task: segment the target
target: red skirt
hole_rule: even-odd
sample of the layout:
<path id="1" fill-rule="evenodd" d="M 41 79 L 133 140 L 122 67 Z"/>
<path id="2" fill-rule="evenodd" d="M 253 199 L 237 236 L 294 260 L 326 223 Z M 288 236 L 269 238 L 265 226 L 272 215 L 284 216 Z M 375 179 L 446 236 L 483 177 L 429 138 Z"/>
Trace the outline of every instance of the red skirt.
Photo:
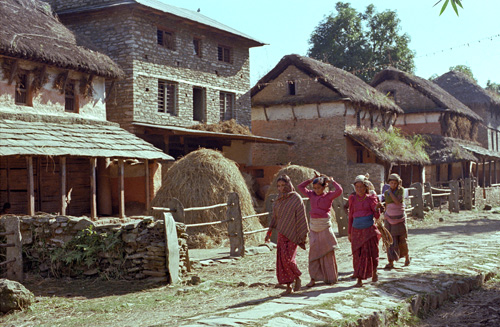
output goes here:
<path id="1" fill-rule="evenodd" d="M 288 284 L 294 282 L 301 274 L 301 273 L 297 266 L 296 261 L 297 245 L 291 241 L 282 234 L 278 233 L 277 248 L 277 255 L 276 270 L 278 282 L 280 284 Z"/>
<path id="2" fill-rule="evenodd" d="M 375 226 L 369 227 L 371 228 L 361 229 L 352 228 L 351 239 L 351 243 L 353 259 L 353 264 L 354 272 L 353 277 L 360 279 L 364 279 L 371 278 L 373 274 L 377 269 L 379 261 L 379 251 L 378 244 L 381 234 Z"/>

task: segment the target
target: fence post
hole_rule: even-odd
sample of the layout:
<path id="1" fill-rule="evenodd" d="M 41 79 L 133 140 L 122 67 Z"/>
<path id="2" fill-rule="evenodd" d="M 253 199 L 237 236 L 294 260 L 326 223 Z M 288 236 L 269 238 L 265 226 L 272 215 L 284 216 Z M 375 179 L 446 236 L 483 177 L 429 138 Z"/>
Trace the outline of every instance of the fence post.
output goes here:
<path id="1" fill-rule="evenodd" d="M 6 278 L 12 280 L 22 282 L 24 278 L 23 273 L 22 248 L 20 228 L 20 223 L 19 218 L 14 216 L 4 218 L 4 227 L 6 232 L 13 232 L 13 234 L 6 236 L 7 244 L 12 244 L 15 246 L 7 247 L 6 250 L 6 261 L 15 260 L 7 265 Z"/>
<path id="2" fill-rule="evenodd" d="M 410 185 L 410 188 L 415 188 L 415 190 L 409 190 L 409 195 L 413 196 L 413 198 L 411 198 L 411 206 L 414 208 L 412 212 L 412 216 L 414 216 L 418 218 L 424 218 L 424 213 L 423 206 L 424 208 L 423 193 L 423 188 L 421 183 L 414 183 Z"/>
<path id="3" fill-rule="evenodd" d="M 343 198 L 344 194 L 342 194 L 333 201 L 333 206 L 335 214 L 338 227 L 339 236 L 347 236 L 348 234 L 348 218 L 346 213 L 344 209 L 344 202 Z"/>
<path id="4" fill-rule="evenodd" d="M 425 182 L 427 183 L 424 183 L 424 192 L 427 193 L 425 197 L 424 196 L 426 206 L 429 206 L 432 211 L 434 208 L 434 204 L 432 196 L 432 188 L 430 183 L 429 182 Z"/>
<path id="5" fill-rule="evenodd" d="M 473 198 L 472 194 L 473 190 L 472 186 L 472 182 L 470 178 L 465 178 L 464 183 L 464 206 L 465 210 L 472 210 L 472 198 Z"/>
<path id="6" fill-rule="evenodd" d="M 228 205 L 226 214 L 228 219 L 232 219 L 228 223 L 228 231 L 230 242 L 230 256 L 239 256 L 243 257 L 245 252 L 244 245 L 244 237 L 243 232 L 242 217 L 240 205 L 239 195 L 235 192 L 231 192 L 228 197 Z"/>
<path id="7" fill-rule="evenodd" d="M 458 213 L 459 211 L 459 201 L 458 203 L 459 188 L 458 181 L 452 179 L 449 183 L 449 187 L 451 191 L 449 197 L 449 211 Z"/>
<path id="8" fill-rule="evenodd" d="M 268 219 L 268 225 L 269 227 L 272 218 L 273 210 L 273 204 L 278 195 L 276 194 L 272 194 L 268 195 L 265 201 L 265 208 L 266 212 L 269 212 Z M 277 231 L 274 229 L 271 236 L 271 241 L 276 244 L 277 242 Z"/>
<path id="9" fill-rule="evenodd" d="M 171 211 L 173 218 L 176 222 L 186 223 L 185 220 L 184 206 L 183 205 L 177 198 L 169 198 L 167 201 L 167 205 L 168 207 Z"/>
<path id="10" fill-rule="evenodd" d="M 166 263 L 168 271 L 170 278 L 170 283 L 175 284 L 180 281 L 179 274 L 179 263 L 180 259 L 179 250 L 179 241 L 178 241 L 176 225 L 172 214 L 164 211 L 164 221 L 165 235 L 166 239 L 165 241 Z"/>

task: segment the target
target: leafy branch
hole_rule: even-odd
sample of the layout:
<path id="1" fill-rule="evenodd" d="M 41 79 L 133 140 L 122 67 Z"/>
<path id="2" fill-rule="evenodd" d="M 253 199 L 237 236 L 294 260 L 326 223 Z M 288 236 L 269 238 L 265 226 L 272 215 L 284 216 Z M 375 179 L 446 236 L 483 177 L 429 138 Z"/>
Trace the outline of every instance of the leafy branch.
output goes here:
<path id="1" fill-rule="evenodd" d="M 442 7 L 439 15 L 441 16 L 442 14 L 445 10 L 450 2 L 457 16 L 459 16 L 457 4 L 461 8 L 463 9 L 463 7 L 461 3 L 461 0 L 445 0 L 445 1 Z M 444 0 L 440 0 L 436 2 L 434 6 L 435 6 L 442 2 Z"/>

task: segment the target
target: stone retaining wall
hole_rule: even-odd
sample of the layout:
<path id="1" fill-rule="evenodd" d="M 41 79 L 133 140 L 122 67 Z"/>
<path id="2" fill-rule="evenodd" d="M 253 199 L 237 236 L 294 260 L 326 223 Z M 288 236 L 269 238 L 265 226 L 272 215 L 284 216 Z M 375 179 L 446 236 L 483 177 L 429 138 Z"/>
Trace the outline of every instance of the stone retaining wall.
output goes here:
<path id="1" fill-rule="evenodd" d="M 483 192 L 483 188 L 479 187 L 478 186 L 475 190 L 475 205 L 477 209 L 482 209 L 487 205 L 494 207 L 500 206 L 500 188 L 498 187 L 486 187 Z M 485 194 L 485 199 L 484 197 Z"/>
<path id="2" fill-rule="evenodd" d="M 137 217 L 121 220 L 114 218 L 95 221 L 85 218 L 44 214 L 39 214 L 35 216 L 20 216 L 20 226 L 22 237 L 25 270 L 36 271 L 45 276 L 61 277 L 66 276 L 74 277 L 87 276 L 104 276 L 108 278 L 142 279 L 147 278 L 154 278 L 160 281 L 168 281 L 168 276 L 165 251 L 165 229 L 163 220 L 155 220 L 151 217 Z M 184 273 L 187 269 L 187 237 L 185 224 L 176 223 L 180 254 L 180 272 Z"/>

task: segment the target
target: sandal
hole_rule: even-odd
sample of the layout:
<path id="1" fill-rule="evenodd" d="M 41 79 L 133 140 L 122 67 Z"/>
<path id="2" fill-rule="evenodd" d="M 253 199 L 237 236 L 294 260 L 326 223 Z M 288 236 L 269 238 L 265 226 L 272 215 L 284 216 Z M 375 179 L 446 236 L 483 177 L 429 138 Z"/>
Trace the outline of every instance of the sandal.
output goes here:
<path id="1" fill-rule="evenodd" d="M 394 265 L 390 263 L 388 264 L 384 267 L 384 269 L 389 270 L 394 268 Z"/>
<path id="2" fill-rule="evenodd" d="M 307 285 L 306 283 L 306 287 L 309 288 L 315 286 L 315 281 L 311 280 Z"/>

